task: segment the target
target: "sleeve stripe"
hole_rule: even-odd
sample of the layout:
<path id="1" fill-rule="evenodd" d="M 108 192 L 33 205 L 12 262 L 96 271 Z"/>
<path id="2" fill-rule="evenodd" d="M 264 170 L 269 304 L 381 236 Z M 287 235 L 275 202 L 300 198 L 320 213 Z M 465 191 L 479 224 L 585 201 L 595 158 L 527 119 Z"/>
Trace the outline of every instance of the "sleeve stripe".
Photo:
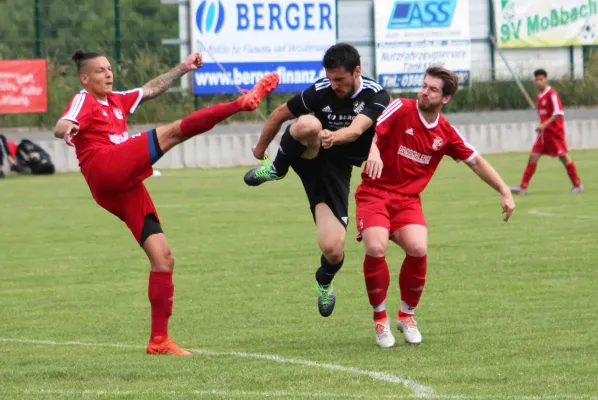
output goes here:
<path id="1" fill-rule="evenodd" d="M 138 91 L 139 93 L 137 99 L 130 109 L 129 114 L 133 114 L 137 108 L 141 101 L 143 97 L 143 89 L 141 88 L 137 89 L 133 90 L 135 91 L 129 91 L 131 92 Z"/>
<path id="2" fill-rule="evenodd" d="M 474 150 L 471 156 L 469 157 L 465 160 L 462 160 L 466 163 L 470 163 L 478 154 L 477 150 L 474 149 Z"/>
<path id="3" fill-rule="evenodd" d="M 305 102 L 303 94 L 305 93 L 303 92 L 301 92 L 301 99 L 306 110 L 311 111 L 309 112 L 314 112 L 308 108 Z"/>
<path id="4" fill-rule="evenodd" d="M 79 94 L 77 95 L 76 95 L 71 104 L 71 106 L 69 110 L 62 119 L 67 119 L 76 121 L 76 119 L 82 107 L 85 100 L 85 94 Z"/>
<path id="5" fill-rule="evenodd" d="M 379 90 L 383 90 L 383 87 L 376 81 L 372 79 L 362 77 L 365 86 L 367 83 L 367 85 L 372 86 Z"/>
<path id="6" fill-rule="evenodd" d="M 465 146 L 471 150 L 472 150 L 472 155 L 463 161 L 467 163 L 471 161 L 478 153 L 476 149 L 467 141 L 455 127 L 451 125 L 451 126 L 455 132 L 460 138 Z"/>
<path id="7" fill-rule="evenodd" d="M 378 119 L 377 125 L 379 125 L 383 122 L 389 117 L 396 111 L 402 107 L 402 102 L 398 99 L 394 101 L 387 107 L 387 108 L 380 116 Z"/>
<path id="8" fill-rule="evenodd" d="M 320 84 L 315 84 L 315 87 L 316 91 L 319 91 L 327 88 L 331 86 L 331 84 L 328 80 L 327 82 L 319 83 Z"/>
<path id="9" fill-rule="evenodd" d="M 363 80 L 363 86 L 364 88 L 368 88 L 372 90 L 377 93 L 378 92 L 382 90 L 383 90 L 382 86 L 374 82 Z"/>
<path id="10" fill-rule="evenodd" d="M 563 115 L 564 113 L 559 104 L 557 95 L 554 92 L 551 97 L 551 98 L 553 105 L 553 114 L 554 116 Z"/>

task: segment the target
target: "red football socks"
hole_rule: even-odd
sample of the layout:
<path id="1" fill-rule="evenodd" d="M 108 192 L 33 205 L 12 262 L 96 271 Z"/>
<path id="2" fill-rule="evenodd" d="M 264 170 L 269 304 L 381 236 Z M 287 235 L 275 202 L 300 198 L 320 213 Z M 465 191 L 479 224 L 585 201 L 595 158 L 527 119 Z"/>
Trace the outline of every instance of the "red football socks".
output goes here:
<path id="1" fill-rule="evenodd" d="M 426 278 L 427 266 L 427 256 L 421 257 L 415 257 L 406 255 L 399 276 L 399 285 L 401 294 L 402 306 L 408 305 L 402 312 L 406 314 L 413 314 L 414 310 L 418 305 L 423 292 Z"/>
<path id="2" fill-rule="evenodd" d="M 172 313 L 174 297 L 174 286 L 172 280 L 172 272 L 150 272 L 148 288 L 148 295 L 151 306 L 151 337 L 160 336 L 168 337 L 168 320 Z"/>
<path id="3" fill-rule="evenodd" d="M 385 302 L 390 281 L 390 275 L 387 263 L 385 257 L 373 257 L 366 254 L 363 267 L 366 286 L 370 304 L 374 307 L 381 305 Z M 386 310 L 379 310 L 374 312 L 374 320 L 378 320 L 386 318 Z"/>
<path id="4" fill-rule="evenodd" d="M 525 190 L 528 186 L 531 179 L 536 170 L 537 166 L 537 164 L 529 164 L 529 162 L 524 172 L 520 186 L 520 188 Z"/>
<path id="5" fill-rule="evenodd" d="M 242 104 L 240 99 L 227 103 L 219 103 L 194 112 L 183 119 L 180 125 L 181 132 L 188 137 L 192 137 L 211 130 L 215 125 L 223 121 L 229 117 L 241 111 L 242 111 Z"/>
<path id="6" fill-rule="evenodd" d="M 569 177 L 574 187 L 579 187 L 581 184 L 580 179 L 577 174 L 575 163 L 572 160 L 570 163 L 566 165 L 566 169 Z"/>

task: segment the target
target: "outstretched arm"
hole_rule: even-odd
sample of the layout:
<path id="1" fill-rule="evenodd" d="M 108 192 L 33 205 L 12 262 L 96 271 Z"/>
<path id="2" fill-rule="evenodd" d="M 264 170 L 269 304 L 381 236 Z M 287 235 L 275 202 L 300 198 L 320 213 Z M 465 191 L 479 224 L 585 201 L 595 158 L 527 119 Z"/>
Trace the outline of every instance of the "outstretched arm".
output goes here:
<path id="1" fill-rule="evenodd" d="M 508 221 L 515 208 L 515 204 L 510 190 L 498 173 L 483 157 L 478 154 L 470 161 L 466 163 L 481 179 L 498 192 L 501 196 L 501 206 L 503 210 L 504 217 L 503 218 L 506 223 Z"/>
<path id="2" fill-rule="evenodd" d="M 202 55 L 199 53 L 194 53 L 189 56 L 186 61 L 167 72 L 155 78 L 148 82 L 142 87 L 143 93 L 142 103 L 144 101 L 150 100 L 159 96 L 171 87 L 173 83 L 177 81 L 188 72 L 200 68 L 203 64 Z"/>
<path id="3" fill-rule="evenodd" d="M 254 157 L 260 160 L 264 158 L 267 148 L 273 140 L 284 122 L 296 118 L 289 109 L 286 103 L 285 103 L 274 110 L 266 122 L 263 128 L 257 143 L 253 148 Z"/>

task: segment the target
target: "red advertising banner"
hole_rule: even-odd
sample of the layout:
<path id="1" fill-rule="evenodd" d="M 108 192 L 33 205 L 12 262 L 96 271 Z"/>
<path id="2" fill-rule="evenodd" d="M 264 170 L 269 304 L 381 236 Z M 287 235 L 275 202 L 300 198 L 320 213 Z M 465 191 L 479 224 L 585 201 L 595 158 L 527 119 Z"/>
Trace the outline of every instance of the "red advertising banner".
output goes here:
<path id="1" fill-rule="evenodd" d="M 0 114 L 26 113 L 47 112 L 47 89 L 46 60 L 42 59 L 35 59 L 33 60 L 0 60 Z"/>

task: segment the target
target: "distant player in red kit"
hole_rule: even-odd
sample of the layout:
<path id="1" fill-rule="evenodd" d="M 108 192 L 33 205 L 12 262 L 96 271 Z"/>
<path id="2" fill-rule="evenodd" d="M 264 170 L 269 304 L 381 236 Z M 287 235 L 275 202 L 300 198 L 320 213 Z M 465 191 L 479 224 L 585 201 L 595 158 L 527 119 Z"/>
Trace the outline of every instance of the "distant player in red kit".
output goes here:
<path id="1" fill-rule="evenodd" d="M 194 136 L 210 130 L 218 123 L 238 112 L 255 110 L 263 97 L 275 89 L 279 81 L 278 74 L 267 74 L 260 79 L 251 91 L 231 103 L 217 104 L 195 112 L 181 120 L 129 137 L 126 119 L 128 114 L 132 114 L 141 103 L 159 96 L 186 73 L 201 67 L 203 63 L 201 54 L 197 53 L 190 55 L 185 62 L 166 73 L 146 83 L 142 88 L 121 92 L 113 91 L 113 73 L 108 59 L 100 53 L 79 51 L 73 55 L 84 90 L 72 99 L 55 127 L 55 136 L 64 139 L 67 144 L 75 147 L 81 170 L 94 198 L 99 205 L 125 222 L 149 259 L 151 270 L 149 278 L 148 295 L 151 306 L 151 335 L 146 349 L 148 354 L 190 355 L 191 353 L 178 347 L 168 336 L 168 320 L 172 312 L 174 289 L 172 278 L 174 260 L 170 247 L 162 230 L 157 212 L 143 181 L 153 173 L 152 166 L 162 155 L 175 146 Z"/>
<path id="2" fill-rule="evenodd" d="M 417 99 L 395 99 L 379 117 L 376 129 L 377 140 L 372 146 L 362 177 L 363 181 L 356 190 L 356 222 L 359 233 L 358 240 L 363 240 L 365 247 L 364 274 L 369 300 L 372 306 L 377 345 L 384 347 L 395 346 L 395 339 L 390 329 L 390 322 L 386 312 L 386 300 L 390 279 L 386 256 L 389 239 L 401 246 L 406 254 L 399 275 L 401 305 L 397 317 L 397 328 L 402 332 L 407 343 L 418 344 L 423 340 L 414 319 L 414 312 L 420 300 L 425 283 L 427 267 L 427 229 L 419 194 L 424 190 L 445 154 L 458 161 L 462 160 L 483 180 L 501 195 L 500 201 L 504 216 L 504 221 L 508 221 L 515 207 L 509 188 L 493 168 L 440 114 L 442 107 L 449 103 L 458 88 L 458 77 L 449 70 L 439 67 L 430 67 L 427 71 Z"/>
<path id="3" fill-rule="evenodd" d="M 4 178 L 5 175 L 4 170 L 4 154 L 6 153 L 8 162 L 11 167 L 16 164 L 17 147 L 16 143 L 12 141 L 6 139 L 5 135 L 0 135 L 0 178 Z"/>
<path id="4" fill-rule="evenodd" d="M 571 190 L 572 193 L 581 193 L 584 189 L 577 174 L 575 163 L 568 154 L 568 151 L 565 138 L 564 119 L 564 114 L 560 98 L 557 92 L 548 85 L 547 73 L 544 69 L 539 69 L 534 72 L 536 86 L 539 92 L 537 96 L 537 108 L 540 120 L 540 125 L 535 129 L 538 133 L 537 137 L 528 160 L 528 164 L 524 172 L 520 185 L 511 189 L 513 193 L 525 195 L 530 181 L 536 170 L 538 161 L 542 155 L 547 155 L 553 158 L 558 157 L 564 165 L 566 169 L 573 186 Z"/>

